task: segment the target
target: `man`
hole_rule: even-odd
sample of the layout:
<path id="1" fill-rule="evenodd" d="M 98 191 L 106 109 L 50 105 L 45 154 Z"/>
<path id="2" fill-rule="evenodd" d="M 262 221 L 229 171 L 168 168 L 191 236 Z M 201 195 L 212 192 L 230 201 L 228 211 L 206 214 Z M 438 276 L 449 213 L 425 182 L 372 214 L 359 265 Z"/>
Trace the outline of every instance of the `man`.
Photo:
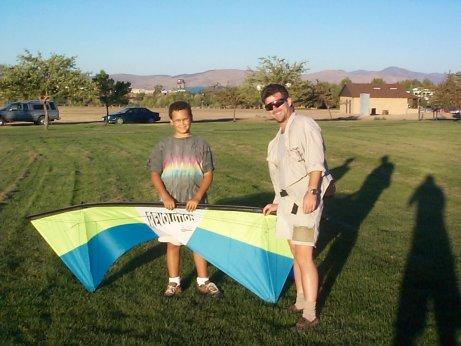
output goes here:
<path id="1" fill-rule="evenodd" d="M 291 99 L 286 88 L 278 84 L 270 84 L 261 91 L 261 99 L 269 113 L 279 124 L 279 130 L 276 136 L 268 145 L 268 162 L 270 175 L 275 193 L 274 202 L 263 207 L 263 213 L 267 214 L 277 210 L 276 236 L 287 239 L 294 257 L 294 273 L 297 295 L 295 304 L 289 307 L 289 311 L 295 313 L 302 312 L 302 316 L 298 320 L 295 327 L 299 332 L 315 327 L 320 323 L 316 315 L 316 304 L 318 289 L 318 274 L 314 259 L 314 249 L 318 236 L 320 219 L 323 207 L 322 198 L 332 178 L 326 167 L 324 146 L 320 128 L 312 119 L 306 116 L 299 116 L 295 114 Z"/>

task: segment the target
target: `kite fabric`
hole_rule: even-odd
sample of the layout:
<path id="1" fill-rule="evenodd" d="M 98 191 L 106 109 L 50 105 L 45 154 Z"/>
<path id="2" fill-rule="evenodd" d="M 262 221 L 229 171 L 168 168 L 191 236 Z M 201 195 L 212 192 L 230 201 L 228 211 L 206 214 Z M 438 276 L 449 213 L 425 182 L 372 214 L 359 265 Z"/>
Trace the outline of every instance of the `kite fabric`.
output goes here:
<path id="1" fill-rule="evenodd" d="M 264 300 L 273 303 L 277 301 L 293 263 L 293 258 L 286 240 L 275 238 L 275 216 L 271 215 L 264 216 L 259 209 L 246 207 L 201 205 L 193 212 L 189 212 L 182 208 L 167 210 L 160 204 L 141 204 L 121 203 L 111 204 L 81 205 L 57 211 L 30 216 L 31 222 L 46 241 L 88 291 L 94 292 L 103 279 L 110 266 L 124 253 L 135 246 L 163 235 L 169 235 L 203 257 L 209 262 Z"/>

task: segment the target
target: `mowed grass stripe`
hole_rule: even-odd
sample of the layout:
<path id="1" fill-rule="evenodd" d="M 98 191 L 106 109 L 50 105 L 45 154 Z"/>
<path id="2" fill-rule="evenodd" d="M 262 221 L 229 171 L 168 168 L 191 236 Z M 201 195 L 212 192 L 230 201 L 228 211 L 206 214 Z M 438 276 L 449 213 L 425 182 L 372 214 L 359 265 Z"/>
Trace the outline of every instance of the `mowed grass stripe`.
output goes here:
<path id="1" fill-rule="evenodd" d="M 4 299 L 0 299 L 3 305 L 1 309 L 1 319 L 10 335 L 17 335 L 16 342 L 34 342 L 40 339 L 39 335 L 43 335 L 47 328 L 47 320 L 42 318 L 46 314 L 47 308 L 46 296 L 42 296 L 41 293 L 45 287 L 56 284 L 56 280 L 62 277 L 64 270 L 58 275 L 51 274 L 60 266 L 57 259 L 37 233 L 33 231 L 25 217 L 34 207 L 44 208 L 42 192 L 47 183 L 51 183 L 48 179 L 49 167 L 45 161 L 40 158 L 35 165 L 31 166 L 27 178 L 21 182 L 18 190 L 1 212 L 2 226 L 2 241 L 0 246 L 2 259 L 1 282 L 1 294 Z M 40 317 L 32 323 L 24 323 L 30 315 Z M 18 334 L 18 330 L 28 330 L 32 333 Z"/>
<path id="2" fill-rule="evenodd" d="M 22 155 L 13 154 L 11 155 L 7 155 L 3 159 L 3 164 L 0 170 L 0 176 L 5 177 L 4 179 L 0 179 L 1 181 L 0 192 L 0 203 L 6 203 L 7 201 L 15 191 L 20 183 L 27 175 L 29 171 L 30 167 L 36 160 L 38 155 L 34 152 L 27 152 Z"/>

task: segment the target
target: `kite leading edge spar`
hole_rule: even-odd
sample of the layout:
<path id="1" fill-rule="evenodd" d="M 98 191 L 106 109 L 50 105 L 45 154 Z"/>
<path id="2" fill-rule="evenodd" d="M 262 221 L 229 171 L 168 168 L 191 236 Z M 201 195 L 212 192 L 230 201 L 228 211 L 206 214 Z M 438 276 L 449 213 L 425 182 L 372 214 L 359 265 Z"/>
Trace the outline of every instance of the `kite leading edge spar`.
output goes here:
<path id="1" fill-rule="evenodd" d="M 111 265 L 124 253 L 135 246 L 165 234 L 175 237 L 178 241 L 203 257 L 209 262 L 267 302 L 277 302 L 293 263 L 293 258 L 286 240 L 275 238 L 275 215 L 264 216 L 257 208 L 203 205 L 192 213 L 180 208 L 169 210 L 165 209 L 162 204 L 154 203 L 139 204 L 133 203 L 107 203 L 82 205 L 56 211 L 30 216 L 31 222 L 46 241 L 88 291 L 93 292 L 101 282 Z"/>

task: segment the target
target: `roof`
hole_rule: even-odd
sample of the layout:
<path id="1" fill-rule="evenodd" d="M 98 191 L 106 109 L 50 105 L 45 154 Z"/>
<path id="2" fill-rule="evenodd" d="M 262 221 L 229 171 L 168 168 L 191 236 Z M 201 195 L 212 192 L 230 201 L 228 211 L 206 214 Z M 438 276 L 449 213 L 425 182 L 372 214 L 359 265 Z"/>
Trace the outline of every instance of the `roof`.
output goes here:
<path id="1" fill-rule="evenodd" d="M 341 91 L 340 96 L 349 97 L 360 97 L 360 93 L 365 93 L 370 95 L 370 98 L 412 98 L 411 94 L 406 92 L 404 88 L 399 84 L 380 84 L 358 83 L 348 83 L 343 86 Z"/>

